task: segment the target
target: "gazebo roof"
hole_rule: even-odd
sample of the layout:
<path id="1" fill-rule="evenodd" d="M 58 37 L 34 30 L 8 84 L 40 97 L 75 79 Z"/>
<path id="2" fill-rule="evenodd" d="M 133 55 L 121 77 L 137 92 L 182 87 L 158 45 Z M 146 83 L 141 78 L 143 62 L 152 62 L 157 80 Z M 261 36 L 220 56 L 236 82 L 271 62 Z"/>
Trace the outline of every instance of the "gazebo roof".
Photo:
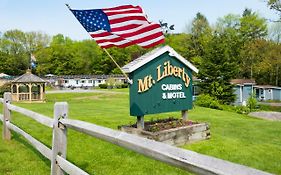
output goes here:
<path id="1" fill-rule="evenodd" d="M 37 76 L 33 74 L 32 74 L 30 70 L 26 70 L 28 71 L 24 74 L 18 77 L 11 81 L 13 83 L 34 83 L 32 82 L 37 83 L 45 83 L 46 81 Z"/>

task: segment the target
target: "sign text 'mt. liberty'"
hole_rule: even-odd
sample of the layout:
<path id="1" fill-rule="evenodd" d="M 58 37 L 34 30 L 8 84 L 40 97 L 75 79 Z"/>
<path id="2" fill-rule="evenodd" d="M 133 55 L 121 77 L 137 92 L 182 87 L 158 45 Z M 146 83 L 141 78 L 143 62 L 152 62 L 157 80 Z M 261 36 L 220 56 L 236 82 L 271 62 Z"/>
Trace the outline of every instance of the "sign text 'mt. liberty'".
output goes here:
<path id="1" fill-rule="evenodd" d="M 156 71 L 156 77 L 153 77 L 151 74 L 144 77 L 140 79 L 138 79 L 138 93 L 142 93 L 147 91 L 151 88 L 157 83 L 162 83 L 158 81 L 160 81 L 165 78 L 170 77 L 178 78 L 182 80 L 183 84 L 176 84 L 172 83 L 166 84 L 161 84 L 162 95 L 162 99 L 171 99 L 182 98 L 186 98 L 186 97 L 185 93 L 181 90 L 183 90 L 183 88 L 188 88 L 190 84 L 190 78 L 184 67 L 181 67 L 172 65 L 170 61 L 165 61 L 162 65 L 158 65 L 154 71 Z"/>

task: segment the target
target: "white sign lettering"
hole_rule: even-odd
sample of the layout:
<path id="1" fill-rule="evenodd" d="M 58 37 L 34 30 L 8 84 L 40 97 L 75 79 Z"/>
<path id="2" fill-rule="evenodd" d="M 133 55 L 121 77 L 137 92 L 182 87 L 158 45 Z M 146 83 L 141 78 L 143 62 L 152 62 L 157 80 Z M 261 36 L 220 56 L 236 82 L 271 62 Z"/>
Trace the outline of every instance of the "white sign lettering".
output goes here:
<path id="1" fill-rule="evenodd" d="M 186 97 L 184 92 L 166 92 L 162 93 L 162 99 L 185 99 Z M 161 87 L 162 90 L 165 91 L 181 91 L 182 89 L 182 84 L 162 84 Z"/>

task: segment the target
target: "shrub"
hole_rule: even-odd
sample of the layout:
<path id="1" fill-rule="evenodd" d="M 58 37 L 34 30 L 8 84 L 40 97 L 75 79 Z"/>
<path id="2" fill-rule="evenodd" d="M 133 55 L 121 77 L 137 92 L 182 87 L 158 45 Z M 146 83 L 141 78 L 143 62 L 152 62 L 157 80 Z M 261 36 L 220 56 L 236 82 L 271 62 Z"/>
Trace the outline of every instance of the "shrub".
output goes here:
<path id="1" fill-rule="evenodd" d="M 122 88 L 121 84 L 117 84 L 116 86 L 115 84 L 115 88 L 120 89 Z"/>
<path id="2" fill-rule="evenodd" d="M 107 89 L 108 85 L 107 87 L 107 84 L 99 84 L 99 88 L 103 89 Z"/>
<path id="3" fill-rule="evenodd" d="M 257 103 L 257 99 L 256 101 L 255 95 L 253 92 L 251 95 L 247 100 L 247 107 L 249 108 L 250 112 L 256 109 Z"/>
<path id="4" fill-rule="evenodd" d="M 201 94 L 203 95 L 199 95 L 196 99 L 195 103 L 196 105 L 209 108 L 222 110 L 222 107 L 218 100 L 216 98 L 209 96 L 211 95 L 205 94 Z"/>
<path id="5" fill-rule="evenodd" d="M 121 87 L 124 88 L 128 88 L 128 84 L 122 84 Z"/>
<path id="6" fill-rule="evenodd" d="M 250 110 L 247 106 L 236 106 L 235 109 L 236 112 L 240 114 L 247 114 L 251 111 Z"/>
<path id="7" fill-rule="evenodd" d="M 10 92 L 10 85 L 9 84 L 5 84 L 2 86 L 0 86 L 0 98 L 3 98 L 3 94 L 6 92 Z"/>

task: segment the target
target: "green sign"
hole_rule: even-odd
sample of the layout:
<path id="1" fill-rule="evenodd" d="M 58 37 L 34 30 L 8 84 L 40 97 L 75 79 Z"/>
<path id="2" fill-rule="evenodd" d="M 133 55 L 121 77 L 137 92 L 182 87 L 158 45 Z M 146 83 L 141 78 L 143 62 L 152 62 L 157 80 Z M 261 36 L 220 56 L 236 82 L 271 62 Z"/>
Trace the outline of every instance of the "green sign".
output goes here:
<path id="1" fill-rule="evenodd" d="M 139 60 L 135 61 L 136 65 L 132 64 L 128 64 L 127 67 L 132 66 L 134 70 L 129 73 L 129 77 L 133 80 L 133 84 L 130 85 L 130 116 L 143 116 L 149 114 L 154 114 L 158 113 L 176 111 L 192 109 L 192 72 L 191 68 L 195 71 L 199 71 L 196 68 L 176 53 L 171 55 L 171 52 L 175 52 L 174 50 L 167 46 L 160 49 L 154 53 L 145 56 Z M 191 65 L 191 67 L 187 65 Z"/>

